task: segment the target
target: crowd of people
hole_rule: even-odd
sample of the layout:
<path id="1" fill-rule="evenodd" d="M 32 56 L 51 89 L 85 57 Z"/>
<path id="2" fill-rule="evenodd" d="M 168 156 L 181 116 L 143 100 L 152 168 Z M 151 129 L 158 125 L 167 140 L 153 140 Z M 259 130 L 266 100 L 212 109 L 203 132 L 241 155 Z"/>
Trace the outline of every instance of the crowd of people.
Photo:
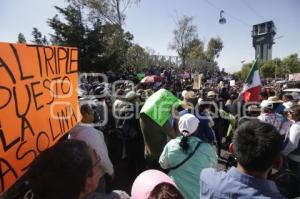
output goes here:
<path id="1" fill-rule="evenodd" d="M 261 100 L 257 102 L 245 103 L 240 94 L 243 85 L 236 80 L 234 85 L 230 84 L 231 77 L 224 73 L 204 74 L 200 89 L 193 88 L 193 70 L 178 71 L 175 67 L 163 68 L 152 67 L 144 72 L 145 76 L 155 75 L 160 78 L 150 82 L 140 82 L 135 71 L 130 70 L 118 75 L 108 74 L 108 81 L 104 83 L 102 77 L 84 77 L 80 79 L 79 85 L 80 93 L 79 98 L 82 121 L 67 133 L 63 140 L 41 153 L 35 160 L 26 174 L 33 197 L 39 199 L 98 199 L 131 198 L 135 199 L 228 198 L 283 198 L 300 196 L 299 190 L 300 166 L 300 105 L 298 101 L 300 97 L 297 93 L 283 94 L 279 87 L 275 90 L 262 88 L 260 96 Z M 156 92 L 162 89 L 168 91 L 181 100 L 180 104 L 169 110 L 171 117 L 162 125 L 158 124 L 146 114 L 140 113 L 142 108 Z M 126 160 L 126 165 L 122 172 L 129 172 L 133 174 L 134 181 L 130 192 L 115 190 L 111 183 L 121 178 L 115 169 Z M 291 183 L 285 180 L 288 189 L 280 184 L 276 174 L 287 172 L 296 179 Z M 233 159 L 227 171 L 220 171 L 220 162 L 230 162 L 224 153 L 225 149 Z M 115 84 L 115 80 L 124 80 Z M 159 115 L 161 110 L 157 109 Z"/>

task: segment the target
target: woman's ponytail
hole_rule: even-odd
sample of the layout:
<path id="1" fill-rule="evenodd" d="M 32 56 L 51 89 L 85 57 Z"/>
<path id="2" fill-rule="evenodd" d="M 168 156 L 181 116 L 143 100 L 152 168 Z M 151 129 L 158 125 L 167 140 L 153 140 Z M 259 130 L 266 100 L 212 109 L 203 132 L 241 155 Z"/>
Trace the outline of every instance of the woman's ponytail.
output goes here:
<path id="1" fill-rule="evenodd" d="M 180 144 L 180 146 L 184 152 L 188 152 L 187 151 L 189 147 L 188 138 L 189 137 L 183 136 L 181 140 L 179 146 Z"/>

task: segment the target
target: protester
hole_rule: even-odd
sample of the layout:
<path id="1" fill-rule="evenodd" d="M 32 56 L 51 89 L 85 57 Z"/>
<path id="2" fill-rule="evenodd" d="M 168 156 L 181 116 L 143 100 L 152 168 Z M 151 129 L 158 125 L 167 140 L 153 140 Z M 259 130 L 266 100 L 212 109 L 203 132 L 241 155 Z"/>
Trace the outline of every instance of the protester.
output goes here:
<path id="1" fill-rule="evenodd" d="M 163 169 L 169 170 L 169 176 L 173 179 L 185 198 L 193 199 L 194 198 L 199 198 L 200 187 L 199 182 L 199 177 L 202 169 L 212 167 L 216 167 L 217 163 L 217 157 L 216 153 L 210 144 L 205 143 L 194 135 L 197 129 L 199 121 L 194 115 L 187 113 L 180 117 L 178 124 L 179 130 L 182 135 L 168 142 L 163 151 L 160 157 L 159 162 Z"/>
<path id="2" fill-rule="evenodd" d="M 183 103 L 187 106 L 189 106 L 193 108 L 197 102 L 197 98 L 195 94 L 195 92 L 191 91 L 184 90 L 182 93 L 183 101 Z"/>
<path id="3" fill-rule="evenodd" d="M 278 198 L 285 198 L 279 192 L 274 182 L 267 179 L 268 173 L 271 171 L 272 167 L 279 168 L 282 162 L 280 154 L 283 142 L 278 132 L 275 127 L 269 124 L 260 122 L 256 120 L 243 123 L 234 133 L 233 142 L 230 147 L 230 151 L 234 154 L 238 162 L 237 167 L 233 167 L 227 172 L 219 171 L 209 168 L 202 171 L 200 179 L 201 193 L 200 199 L 211 198 Z"/>
<path id="4" fill-rule="evenodd" d="M 284 118 L 284 116 L 275 112 L 275 107 L 273 102 L 268 100 L 263 100 L 260 105 L 261 109 L 261 113 L 258 117 L 259 120 L 266 123 L 273 125 L 279 131 L 280 135 L 281 135 L 284 137 L 288 131 L 288 130 L 290 127 L 291 123 Z"/>
<path id="5" fill-rule="evenodd" d="M 290 94 L 286 94 L 284 95 L 283 96 L 283 105 L 287 111 L 289 109 L 294 105 L 295 105 L 295 103 L 292 95 Z"/>
<path id="6" fill-rule="evenodd" d="M 180 110 L 178 116 L 182 116 L 188 113 L 194 114 L 199 120 L 199 122 L 197 130 L 194 134 L 203 141 L 206 142 L 213 144 L 216 140 L 214 132 L 210 126 L 210 123 L 213 127 L 212 122 L 207 115 L 209 107 L 209 104 L 197 104 L 199 100 L 197 100 L 197 98 L 194 92 L 192 91 L 183 91 L 182 94 L 184 97 L 180 107 L 178 109 L 183 108 L 183 110 Z M 176 125 L 176 120 L 177 119 L 173 118 L 172 123 L 173 127 L 177 126 Z"/>
<path id="7" fill-rule="evenodd" d="M 259 109 L 258 105 L 252 104 L 253 105 L 249 105 L 246 110 L 246 114 L 242 117 L 241 116 L 238 122 L 238 126 L 239 126 L 243 123 L 245 122 L 253 119 L 257 119 L 257 118 L 260 114 L 260 107 Z"/>
<path id="8" fill-rule="evenodd" d="M 276 96 L 269 96 L 267 100 L 271 102 L 273 105 L 273 109 L 274 109 L 276 113 L 283 115 L 284 115 L 285 106 L 283 105 L 283 101 L 278 98 L 280 97 Z"/>
<path id="9" fill-rule="evenodd" d="M 214 124 L 214 123 L 211 117 L 210 119 L 209 113 L 209 109 L 210 105 L 205 102 L 200 98 L 198 100 L 198 110 L 194 110 L 198 112 L 196 112 L 196 116 L 199 120 L 199 123 L 197 131 L 197 138 L 198 136 L 201 140 L 214 144 L 216 143 L 216 137 L 213 129 L 211 128 Z"/>
<path id="10" fill-rule="evenodd" d="M 87 195 L 96 190 L 98 183 L 98 181 L 101 176 L 99 164 L 100 159 L 84 142 L 73 140 L 59 143 L 41 153 L 33 163 L 28 172 L 29 181 L 36 199 L 78 199 L 85 198 Z"/>
<path id="11" fill-rule="evenodd" d="M 101 159 L 93 149 L 89 147 L 85 142 L 77 140 L 67 140 L 57 144 L 52 147 L 47 149 L 38 156 L 29 168 L 28 175 L 29 184 L 32 190 L 35 199 L 129 199 L 129 197 L 124 191 L 116 191 L 110 194 L 99 194 L 94 191 L 97 189 L 99 179 L 103 173 L 100 163 Z"/>
<path id="12" fill-rule="evenodd" d="M 80 106 L 80 111 L 82 115 L 82 119 L 80 124 L 77 125 L 69 131 L 69 139 L 72 139 L 81 140 L 87 143 L 90 147 L 96 151 L 97 155 L 101 157 L 101 161 L 100 163 L 103 168 L 104 172 L 99 183 L 98 191 L 101 192 L 105 192 L 106 190 L 106 180 L 104 174 L 107 173 L 110 177 L 111 181 L 114 177 L 114 169 L 110 159 L 108 155 L 108 152 L 103 133 L 92 126 L 94 119 L 94 112 L 90 105 L 88 104 L 84 104 Z"/>
<path id="13" fill-rule="evenodd" d="M 220 95 L 218 100 L 217 95 L 214 91 L 209 91 L 207 94 L 207 98 L 206 98 L 211 104 L 209 111 L 214 122 L 213 129 L 215 133 L 217 145 L 217 153 L 219 157 L 221 157 L 222 143 L 223 137 L 230 136 L 231 132 L 235 126 L 236 120 L 235 122 L 235 117 L 229 113 L 229 112 L 226 108 L 225 103 L 226 99 L 221 96 Z"/>
<path id="14" fill-rule="evenodd" d="M 286 139 L 286 143 L 284 148 L 282 152 L 283 155 L 287 156 L 288 164 L 291 170 L 295 172 L 299 177 L 300 179 L 300 105 L 295 105 L 288 111 L 289 115 L 294 122 L 291 127 L 287 135 Z"/>
<path id="15" fill-rule="evenodd" d="M 178 104 L 180 101 L 170 92 L 165 89 L 161 89 L 155 93 L 147 99 L 140 113 L 140 124 L 142 133 L 144 138 L 145 150 L 144 150 L 146 162 L 148 169 L 160 169 L 158 162 L 159 157 L 164 147 L 167 143 L 168 139 L 175 138 L 177 134 L 171 123 L 171 119 L 173 103 Z M 161 112 L 155 115 L 159 111 Z"/>
<path id="16" fill-rule="evenodd" d="M 175 183 L 174 182 L 171 178 L 162 172 L 157 170 L 148 170 L 143 172 L 135 179 L 135 180 L 132 186 L 131 193 L 131 195 L 132 199 L 183 199 L 182 195 L 178 190 Z"/>
<path id="17" fill-rule="evenodd" d="M 297 104 L 300 98 L 300 97 L 299 93 L 295 92 L 292 92 L 291 94 L 293 98 L 293 102 L 296 104 Z"/>
<path id="18" fill-rule="evenodd" d="M 148 199 L 183 199 L 183 197 L 180 192 L 176 189 L 176 187 L 169 183 L 161 183 L 157 185 L 156 185 L 149 195 Z"/>
<path id="19" fill-rule="evenodd" d="M 238 104 L 238 93 L 234 91 L 232 91 L 229 95 L 229 99 L 227 100 L 225 105 L 227 110 L 233 115 L 236 115 L 238 112 L 237 108 L 238 110 L 237 102 Z"/>
<path id="20" fill-rule="evenodd" d="M 134 91 L 130 91 L 125 95 L 126 104 L 121 111 L 123 119 L 122 118 L 122 123 L 121 127 L 123 135 L 126 154 L 128 162 L 128 166 L 129 170 L 134 172 L 136 176 L 145 169 L 144 151 L 144 143 L 138 116 L 137 114 L 140 110 L 139 103 L 139 97 Z"/>
<path id="21" fill-rule="evenodd" d="M 269 99 L 268 98 L 268 94 L 266 90 L 262 90 L 260 93 L 260 97 L 261 101 Z"/>
<path id="22" fill-rule="evenodd" d="M 124 109 L 125 102 L 135 104 L 135 100 L 128 99 L 135 93 L 138 97 L 143 102 L 160 88 L 165 88 L 172 92 L 174 95 L 181 96 L 183 100 L 182 106 L 177 108 L 178 116 L 183 116 L 186 114 L 193 114 L 199 119 L 198 128 L 191 138 L 196 136 L 204 142 L 214 143 L 215 139 L 214 133 L 216 133 L 218 142 L 218 155 L 225 154 L 221 160 L 227 159 L 224 149 L 231 140 L 232 133 L 235 128 L 251 118 L 256 120 L 258 112 L 256 106 L 244 106 L 238 95 L 242 87 L 242 82 L 237 80 L 235 86 L 229 87 L 229 79 L 219 72 L 208 72 L 203 74 L 204 78 L 200 90 L 191 90 L 192 85 L 191 80 L 191 69 L 180 70 L 170 67 L 162 67 L 152 66 L 143 70 L 144 75 L 161 75 L 160 82 L 146 83 L 139 83 L 136 87 L 135 91 L 126 86 L 128 81 L 122 85 L 119 90 L 122 95 L 114 101 L 113 111 L 119 115 L 123 113 L 117 111 Z M 158 163 L 158 159 L 161 152 L 169 140 L 177 136 L 178 130 L 178 126 L 175 119 L 171 123 L 169 119 L 164 125 L 158 125 L 147 115 L 141 112 L 140 117 L 141 132 L 145 142 L 145 149 L 144 153 L 148 168 L 162 169 Z M 274 125 L 279 130 L 283 138 L 289 129 L 289 122 L 284 115 L 292 107 L 291 103 L 295 104 L 294 99 L 283 97 L 283 102 L 277 97 L 282 95 L 281 88 L 267 81 L 268 86 L 262 89 L 261 98 L 271 103 L 272 108 L 264 107 L 262 102 L 262 113 L 258 118 L 267 123 Z M 135 156 L 139 153 L 140 149 L 134 150 L 134 146 L 139 143 L 136 139 L 130 139 L 131 135 L 135 135 L 139 130 L 138 126 L 134 120 L 123 122 L 122 120 L 118 120 L 117 126 L 121 133 L 123 143 L 111 148 L 118 148 L 126 146 L 128 159 L 132 160 L 136 159 L 141 160 Z M 124 80 L 132 79 L 136 71 L 131 66 L 115 76 L 117 80 L 120 77 Z M 203 100 L 197 107 L 196 100 L 200 94 Z M 210 107 L 208 112 L 207 102 L 216 103 L 216 107 Z M 136 151 L 133 156 L 128 155 L 128 151 Z M 130 168 L 135 168 L 131 166 L 134 161 L 128 161 Z M 242 110 L 246 107 L 246 116 Z M 160 108 L 156 114 L 161 114 Z M 224 137 L 226 137 L 226 144 L 224 144 Z M 111 118 L 113 121 L 117 118 Z M 123 159 L 126 153 L 123 153 Z M 212 121 L 211 117 L 215 118 Z M 236 121 L 239 121 L 238 126 Z M 281 127 L 281 120 L 283 122 Z"/>

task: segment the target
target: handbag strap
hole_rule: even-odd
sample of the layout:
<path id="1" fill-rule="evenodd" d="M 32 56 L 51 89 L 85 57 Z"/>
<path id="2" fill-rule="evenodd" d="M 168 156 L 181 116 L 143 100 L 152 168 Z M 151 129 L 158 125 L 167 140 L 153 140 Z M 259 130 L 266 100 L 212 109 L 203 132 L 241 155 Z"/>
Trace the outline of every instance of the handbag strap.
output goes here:
<path id="1" fill-rule="evenodd" d="M 199 147 L 201 143 L 200 141 L 199 141 L 195 148 L 193 152 L 192 152 L 181 162 L 175 166 L 173 167 L 168 168 L 168 170 L 173 170 L 179 168 L 181 166 L 191 158 Z"/>

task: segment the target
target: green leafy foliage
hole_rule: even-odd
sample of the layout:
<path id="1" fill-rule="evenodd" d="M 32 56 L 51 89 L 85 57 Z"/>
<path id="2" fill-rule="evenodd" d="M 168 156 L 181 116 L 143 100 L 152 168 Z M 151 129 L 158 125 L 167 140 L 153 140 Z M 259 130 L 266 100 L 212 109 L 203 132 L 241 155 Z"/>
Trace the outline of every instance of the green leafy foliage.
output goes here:
<path id="1" fill-rule="evenodd" d="M 219 38 L 211 38 L 208 43 L 207 51 L 206 52 L 206 56 L 209 61 L 212 61 L 216 58 L 218 58 L 220 53 L 223 48 L 223 44 L 222 40 L 218 37 Z"/>
<path id="2" fill-rule="evenodd" d="M 141 71 L 141 69 L 146 68 L 148 63 L 149 55 L 142 47 L 136 44 L 133 44 L 127 51 L 127 59 L 128 65 L 136 69 L 136 71 Z"/>
<path id="3" fill-rule="evenodd" d="M 51 40 L 53 44 L 67 46 L 73 46 L 79 48 L 79 71 L 87 71 L 102 72 L 108 70 L 117 70 L 124 65 L 125 60 L 123 54 L 125 53 L 121 50 L 127 50 L 132 44 L 133 35 L 128 32 L 122 32 L 122 42 L 119 37 L 120 31 L 119 26 L 117 25 L 106 22 L 103 24 L 100 19 L 95 21 L 91 21 L 83 14 L 85 10 L 84 5 L 77 6 L 69 4 L 66 8 L 55 7 L 59 13 L 51 19 L 47 20 L 49 25 L 55 32 L 51 36 Z M 59 19 L 62 15 L 63 19 Z M 122 45 L 122 49 L 118 47 Z"/>
<path id="4" fill-rule="evenodd" d="M 30 41 L 36 44 L 43 45 L 48 45 L 49 43 L 45 35 L 42 34 L 38 29 L 39 28 L 34 27 L 32 32 L 33 40 Z"/>
<path id="5" fill-rule="evenodd" d="M 197 34 L 197 26 L 196 26 L 192 24 L 193 18 L 193 17 L 184 16 L 178 21 L 177 26 L 177 27 L 173 32 L 174 36 L 173 40 L 170 44 L 169 47 L 174 50 L 176 50 L 182 61 L 182 64 L 185 68 L 186 64 L 186 60 L 188 56 L 190 43 L 195 39 L 197 39 L 198 35 Z"/>
<path id="6" fill-rule="evenodd" d="M 208 43 L 207 51 L 204 50 L 204 44 L 198 37 L 197 26 L 193 25 L 193 17 L 184 16 L 178 21 L 176 29 L 173 32 L 174 36 L 173 40 L 170 44 L 170 48 L 176 51 L 181 59 L 183 68 L 184 67 L 188 66 L 201 72 L 206 72 L 204 71 L 210 72 L 219 70 L 218 64 L 215 61 L 216 57 L 217 59 L 223 47 L 223 41 L 219 38 L 211 38 Z"/>
<path id="7" fill-rule="evenodd" d="M 266 61 L 261 61 L 259 62 L 259 66 L 260 74 L 262 78 L 283 78 L 287 76 L 289 74 L 295 73 L 299 73 L 300 71 L 300 59 L 299 59 L 297 54 L 292 54 L 287 57 L 282 59 L 276 58 L 272 60 Z M 244 64 L 241 70 L 233 74 L 236 76 L 238 76 L 243 80 L 245 79 L 251 68 L 252 64 L 251 63 L 248 63 Z"/>

